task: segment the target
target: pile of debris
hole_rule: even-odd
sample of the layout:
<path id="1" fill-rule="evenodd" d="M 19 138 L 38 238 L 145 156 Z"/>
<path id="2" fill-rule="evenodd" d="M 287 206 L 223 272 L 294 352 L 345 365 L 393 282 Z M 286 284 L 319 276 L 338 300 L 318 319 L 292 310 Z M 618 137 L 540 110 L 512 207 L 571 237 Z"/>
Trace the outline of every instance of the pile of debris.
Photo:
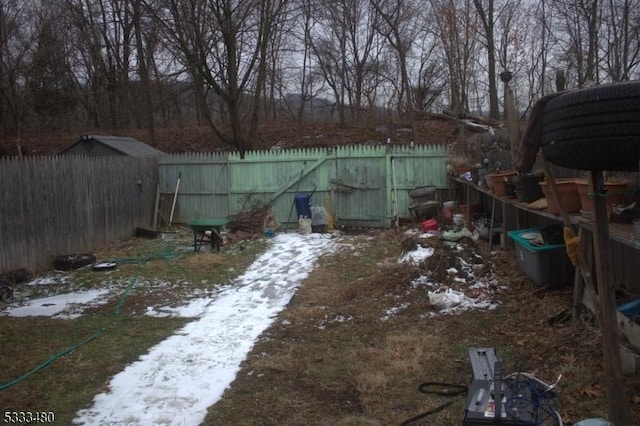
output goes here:
<path id="1" fill-rule="evenodd" d="M 229 217 L 229 221 L 227 227 L 231 234 L 227 236 L 229 239 L 236 240 L 246 239 L 264 235 L 269 231 L 274 232 L 280 229 L 281 225 L 277 221 L 275 216 L 271 210 L 267 208 L 259 208 L 253 210 L 240 212 Z"/>

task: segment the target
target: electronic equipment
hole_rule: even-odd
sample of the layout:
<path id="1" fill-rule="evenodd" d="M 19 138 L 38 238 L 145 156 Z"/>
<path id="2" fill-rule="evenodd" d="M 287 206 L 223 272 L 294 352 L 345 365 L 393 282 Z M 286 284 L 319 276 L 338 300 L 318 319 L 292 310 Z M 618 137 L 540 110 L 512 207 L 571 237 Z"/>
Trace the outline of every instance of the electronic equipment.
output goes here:
<path id="1" fill-rule="evenodd" d="M 531 375 L 526 373 L 515 373 L 503 377 L 502 361 L 497 357 L 493 348 L 469 348 L 469 356 L 473 373 L 473 377 L 468 389 L 467 403 L 462 426 L 498 425 L 507 426 L 542 425 L 561 426 L 562 422 L 559 414 L 555 408 L 554 399 L 556 395 L 552 390 L 555 385 L 550 386 Z"/>

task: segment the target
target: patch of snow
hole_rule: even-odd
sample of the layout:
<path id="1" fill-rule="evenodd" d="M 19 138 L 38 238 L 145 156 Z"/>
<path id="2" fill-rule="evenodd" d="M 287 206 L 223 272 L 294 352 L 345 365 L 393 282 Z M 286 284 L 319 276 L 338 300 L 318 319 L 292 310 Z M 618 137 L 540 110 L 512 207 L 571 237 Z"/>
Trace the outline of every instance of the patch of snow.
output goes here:
<path id="1" fill-rule="evenodd" d="M 420 246 L 418 246 L 416 250 L 410 251 L 401 257 L 398 261 L 398 263 L 408 263 L 417 264 L 434 254 L 434 249 L 430 247 L 425 248 Z"/>
<path id="2" fill-rule="evenodd" d="M 334 316 L 334 317 L 330 319 L 326 316 L 325 315 L 325 319 L 315 326 L 317 329 L 322 330 L 326 329 L 327 325 L 334 323 L 340 323 L 347 322 L 353 320 L 353 316 L 349 315 L 346 316 L 344 315 L 339 314 Z"/>
<path id="3" fill-rule="evenodd" d="M 59 319 L 74 319 L 80 317 L 83 311 L 88 305 L 95 306 L 106 303 L 109 299 L 103 296 L 110 294 L 110 289 L 97 289 L 68 294 L 63 294 L 41 298 L 26 301 L 23 305 L 6 309 L 0 313 L 2 315 L 19 317 L 34 316 L 47 316 Z"/>
<path id="4" fill-rule="evenodd" d="M 390 308 L 386 310 L 385 315 L 380 318 L 381 321 L 387 321 L 390 319 L 399 312 L 400 312 L 407 309 L 410 305 L 409 303 L 403 303 L 398 306 Z"/>
<path id="5" fill-rule="evenodd" d="M 235 285 L 220 292 L 216 297 L 190 301 L 186 306 L 179 308 L 161 308 L 158 312 L 198 317 L 174 335 L 152 348 L 138 360 L 113 377 L 106 392 L 95 396 L 92 407 L 78 411 L 74 424 L 183 425 L 198 425 L 203 421 L 209 406 L 216 403 L 234 379 L 243 361 L 257 339 L 290 300 L 299 285 L 308 275 L 318 257 L 335 249 L 336 240 L 319 234 L 301 235 L 291 233 L 277 235 L 271 239 L 269 249 L 261 256 L 235 281 Z"/>
<path id="6" fill-rule="evenodd" d="M 147 307 L 146 315 L 156 317 L 176 317 L 194 318 L 202 316 L 206 311 L 207 307 L 214 301 L 210 298 L 199 298 L 192 300 L 184 306 L 172 307 Z"/>
<path id="7" fill-rule="evenodd" d="M 53 275 L 48 275 L 40 277 L 37 277 L 23 284 L 29 286 L 51 285 L 64 284 L 69 283 L 69 276 L 60 274 Z"/>

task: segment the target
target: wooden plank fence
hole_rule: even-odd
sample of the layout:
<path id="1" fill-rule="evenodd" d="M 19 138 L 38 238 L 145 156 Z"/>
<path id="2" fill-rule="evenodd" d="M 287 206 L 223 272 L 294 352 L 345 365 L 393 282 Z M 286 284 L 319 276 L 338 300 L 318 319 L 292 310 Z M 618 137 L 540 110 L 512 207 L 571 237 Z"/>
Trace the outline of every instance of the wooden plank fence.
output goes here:
<path id="1" fill-rule="evenodd" d="M 295 193 L 312 193 L 312 205 L 327 207 L 338 226 L 389 227 L 395 214 L 394 195 L 397 202 L 397 211 L 400 217 L 409 217 L 409 191 L 421 186 L 433 185 L 442 191 L 447 190 L 446 161 L 449 151 L 447 146 L 357 146 L 248 152 L 242 160 L 237 153 L 207 153 L 167 155 L 160 159 L 159 168 L 163 217 L 168 218 L 179 176 L 180 182 L 173 222 L 185 223 L 191 219 L 207 217 L 223 218 L 239 212 L 266 206 L 270 207 L 281 224 L 296 225 L 297 217 L 292 209 Z"/>
<path id="2" fill-rule="evenodd" d="M 149 227 L 151 223 L 157 182 L 157 159 L 116 156 L 84 157 L 63 156 L 55 157 L 0 158 L 0 268 L 1 273 L 21 267 L 33 272 L 50 268 L 52 258 L 57 255 L 91 251 L 92 247 L 104 242 L 132 236 L 136 227 Z"/>
<path id="3" fill-rule="evenodd" d="M 433 185 L 443 192 L 447 187 L 445 163 L 449 148 L 437 146 L 347 146 L 324 149 L 302 149 L 248 152 L 242 160 L 237 153 L 207 153 L 166 155 L 159 158 L 134 158 L 121 156 L 0 158 L 0 273 L 20 268 L 36 271 L 48 269 L 54 256 L 89 251 L 98 244 L 132 236 L 136 227 L 149 227 L 152 223 L 157 184 L 160 189 L 161 209 L 168 218 L 179 175 L 181 179 L 174 218 L 174 223 L 185 223 L 191 219 L 206 217 L 224 217 L 256 207 L 270 206 L 281 224 L 297 225 L 297 216 L 293 207 L 294 194 L 313 193 L 312 204 L 327 207 L 338 226 L 388 227 L 392 224 L 396 209 L 400 217 L 409 217 L 409 191 L 419 186 Z"/>

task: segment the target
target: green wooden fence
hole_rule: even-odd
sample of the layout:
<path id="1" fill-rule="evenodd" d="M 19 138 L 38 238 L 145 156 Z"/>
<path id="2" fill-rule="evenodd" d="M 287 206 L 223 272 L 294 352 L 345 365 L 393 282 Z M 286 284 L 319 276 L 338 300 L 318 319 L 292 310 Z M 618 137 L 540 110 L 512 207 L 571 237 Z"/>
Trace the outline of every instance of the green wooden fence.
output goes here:
<path id="1" fill-rule="evenodd" d="M 294 207 L 294 195 L 298 193 L 312 193 L 312 205 L 323 206 L 332 214 L 336 225 L 351 227 L 390 227 L 397 213 L 400 218 L 408 218 L 410 201 L 408 192 L 417 187 L 432 185 L 443 191 L 447 188 L 446 161 L 449 152 L 446 146 L 420 146 L 347 146 L 326 148 L 261 151 L 248 152 L 242 160 L 237 153 L 208 153 L 167 155 L 161 158 L 159 164 L 161 212 L 165 220 L 171 218 L 174 223 L 183 223 L 196 218 L 222 218 L 243 211 L 266 206 L 271 208 L 279 222 L 286 225 L 298 223 Z"/>

